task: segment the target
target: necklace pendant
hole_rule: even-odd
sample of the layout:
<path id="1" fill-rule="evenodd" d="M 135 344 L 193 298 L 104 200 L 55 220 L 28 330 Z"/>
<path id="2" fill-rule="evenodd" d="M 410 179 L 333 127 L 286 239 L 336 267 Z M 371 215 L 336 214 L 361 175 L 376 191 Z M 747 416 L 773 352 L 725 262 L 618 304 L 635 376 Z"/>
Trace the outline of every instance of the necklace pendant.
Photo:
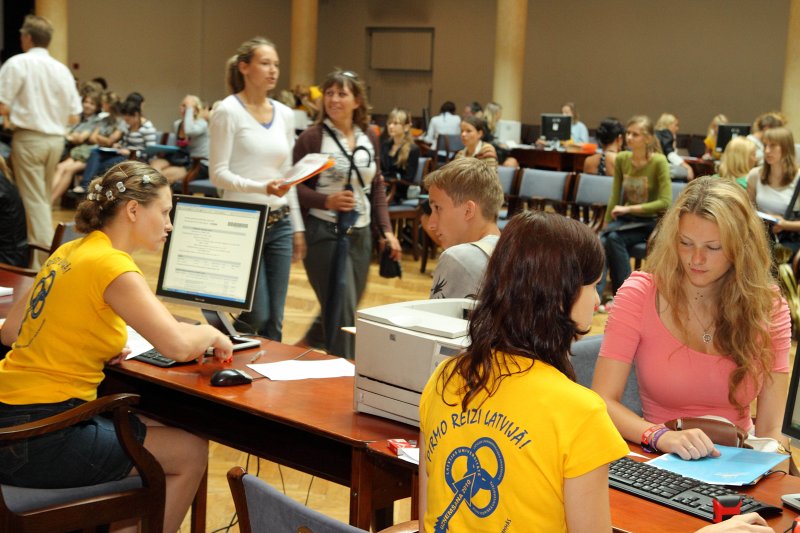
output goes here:
<path id="1" fill-rule="evenodd" d="M 711 334 L 705 331 L 702 337 L 704 343 L 709 344 L 711 343 L 712 339 L 713 338 Z"/>

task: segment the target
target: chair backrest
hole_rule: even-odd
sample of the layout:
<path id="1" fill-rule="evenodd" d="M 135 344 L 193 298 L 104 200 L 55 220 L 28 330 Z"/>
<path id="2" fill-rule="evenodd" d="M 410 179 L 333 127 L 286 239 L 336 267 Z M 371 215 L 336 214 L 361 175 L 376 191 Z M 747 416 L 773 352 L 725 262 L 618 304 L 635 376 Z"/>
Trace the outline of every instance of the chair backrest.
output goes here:
<path id="1" fill-rule="evenodd" d="M 447 162 L 454 158 L 456 152 L 463 149 L 464 147 L 460 134 L 440 134 L 437 138 L 437 151 L 439 156 L 443 156 Z"/>
<path id="2" fill-rule="evenodd" d="M 672 202 L 675 203 L 675 202 L 682 191 L 686 188 L 687 184 L 686 182 L 679 182 L 674 181 L 671 182 L 672 198 Z"/>
<path id="3" fill-rule="evenodd" d="M 326 532 L 331 533 L 364 533 L 364 531 L 326 516 L 295 501 L 280 492 L 258 477 L 247 473 L 240 467 L 235 467 L 228 471 L 227 475 L 239 521 L 239 528 L 241 533 L 273 531 L 298 531 L 302 526 L 316 533 Z"/>
<path id="4" fill-rule="evenodd" d="M 503 189 L 504 195 L 508 196 L 514 194 L 515 178 L 519 169 L 518 167 L 512 167 L 500 166 L 497 168 L 499 180 Z"/>
<path id="5" fill-rule="evenodd" d="M 72 241 L 82 237 L 83 235 L 76 230 L 74 222 L 70 221 L 71 222 L 60 222 L 55 229 L 50 251 L 51 255 L 61 245 Z"/>
<path id="6" fill-rule="evenodd" d="M 575 197 L 575 203 L 583 205 L 590 204 L 607 204 L 609 198 L 611 193 L 613 178 L 609 176 L 605 176 L 590 174 L 582 174 L 579 175 Z"/>
<path id="7" fill-rule="evenodd" d="M 527 201 L 530 207 L 537 209 L 543 209 L 545 204 L 551 204 L 559 213 L 564 211 L 563 202 L 568 199 L 571 173 L 538 169 L 526 168 L 522 172 L 519 188 L 519 194 L 520 198 Z"/>
<path id="8" fill-rule="evenodd" d="M 604 335 L 595 335 L 580 339 L 572 344 L 570 360 L 576 373 L 577 382 L 587 388 L 591 387 L 595 367 Z M 620 402 L 641 417 L 642 411 L 638 383 L 636 376 L 635 369 L 632 367 Z"/>
<path id="9" fill-rule="evenodd" d="M 418 164 L 416 174 L 413 180 L 415 184 L 420 185 L 424 177 L 428 172 L 431 158 L 422 156 L 418 160 Z"/>

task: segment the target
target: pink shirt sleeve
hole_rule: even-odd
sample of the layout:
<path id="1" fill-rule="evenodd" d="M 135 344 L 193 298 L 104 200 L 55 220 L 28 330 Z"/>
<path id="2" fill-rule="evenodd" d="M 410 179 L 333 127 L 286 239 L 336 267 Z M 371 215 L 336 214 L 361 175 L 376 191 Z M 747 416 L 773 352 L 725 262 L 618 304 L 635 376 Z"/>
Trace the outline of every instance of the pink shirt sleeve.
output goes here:
<path id="1" fill-rule="evenodd" d="M 772 348 L 775 358 L 772 371 L 780 373 L 789 373 L 789 355 L 791 348 L 791 320 L 787 302 L 776 287 L 776 294 L 780 296 L 775 299 L 775 303 L 771 319 L 770 336 L 772 340 Z"/>
<path id="2" fill-rule="evenodd" d="M 615 295 L 613 312 L 609 315 L 600 352 L 600 356 L 632 364 L 640 342 L 643 329 L 643 317 L 646 304 L 655 306 L 655 285 L 650 274 L 634 271 Z"/>

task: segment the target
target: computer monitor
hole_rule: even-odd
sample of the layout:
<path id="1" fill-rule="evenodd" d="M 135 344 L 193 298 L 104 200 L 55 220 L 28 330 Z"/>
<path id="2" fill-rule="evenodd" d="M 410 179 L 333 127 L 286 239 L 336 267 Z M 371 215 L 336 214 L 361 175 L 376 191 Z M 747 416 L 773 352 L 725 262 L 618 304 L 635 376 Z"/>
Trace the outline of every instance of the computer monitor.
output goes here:
<path id="1" fill-rule="evenodd" d="M 501 119 L 497 121 L 496 128 L 496 136 L 499 141 L 505 143 L 519 144 L 521 140 L 521 123 L 517 121 Z"/>
<path id="2" fill-rule="evenodd" d="M 230 201 L 208 197 L 176 195 L 171 216 L 173 228 L 164 246 L 156 290 L 156 294 L 166 301 L 200 307 L 207 322 L 230 336 L 236 336 L 237 332 L 229 317 L 230 313 L 249 311 L 252 307 L 265 232 L 268 209 L 267 205 Z"/>
<path id="3" fill-rule="evenodd" d="M 782 428 L 782 433 L 792 439 L 792 446 L 800 446 L 800 396 L 798 391 L 800 383 L 800 343 L 795 356 L 789 383 L 789 390 L 786 403 Z"/>
<path id="4" fill-rule="evenodd" d="M 549 141 L 557 140 L 562 141 L 568 141 L 571 137 L 571 122 L 572 118 L 568 115 L 543 113 L 541 116 L 541 130 L 540 135 Z"/>
<path id="5" fill-rule="evenodd" d="M 746 136 L 750 134 L 750 124 L 720 124 L 719 123 L 715 150 L 720 153 L 722 153 L 729 142 L 734 138 L 740 136 Z"/>

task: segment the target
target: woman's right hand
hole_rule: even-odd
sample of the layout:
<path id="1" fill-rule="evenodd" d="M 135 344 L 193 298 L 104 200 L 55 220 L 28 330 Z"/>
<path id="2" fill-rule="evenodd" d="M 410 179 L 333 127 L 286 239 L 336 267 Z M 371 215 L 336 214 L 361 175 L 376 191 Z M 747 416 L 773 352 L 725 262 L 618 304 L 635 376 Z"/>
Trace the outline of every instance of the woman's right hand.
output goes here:
<path id="1" fill-rule="evenodd" d="M 774 529 L 768 526 L 765 520 L 755 512 L 733 516 L 729 519 L 716 524 L 707 526 L 697 531 L 696 533 L 743 533 L 747 532 L 758 533 L 765 533 L 770 532 L 774 533 Z"/>
<path id="2" fill-rule="evenodd" d="M 325 202 L 325 208 L 329 210 L 340 211 L 346 212 L 353 210 L 356 206 L 355 198 L 352 191 L 346 190 L 334 193 L 327 196 Z"/>
<path id="3" fill-rule="evenodd" d="M 221 362 L 230 362 L 233 352 L 233 346 L 232 342 L 228 336 L 218 332 L 214 338 L 211 346 L 213 349 L 214 357 Z"/>
<path id="4" fill-rule="evenodd" d="M 685 460 L 699 459 L 706 456 L 717 457 L 721 454 L 715 447 L 710 438 L 701 429 L 689 429 L 680 431 L 667 431 L 660 436 L 657 441 L 657 446 L 659 451 L 665 453 L 675 453 Z"/>

